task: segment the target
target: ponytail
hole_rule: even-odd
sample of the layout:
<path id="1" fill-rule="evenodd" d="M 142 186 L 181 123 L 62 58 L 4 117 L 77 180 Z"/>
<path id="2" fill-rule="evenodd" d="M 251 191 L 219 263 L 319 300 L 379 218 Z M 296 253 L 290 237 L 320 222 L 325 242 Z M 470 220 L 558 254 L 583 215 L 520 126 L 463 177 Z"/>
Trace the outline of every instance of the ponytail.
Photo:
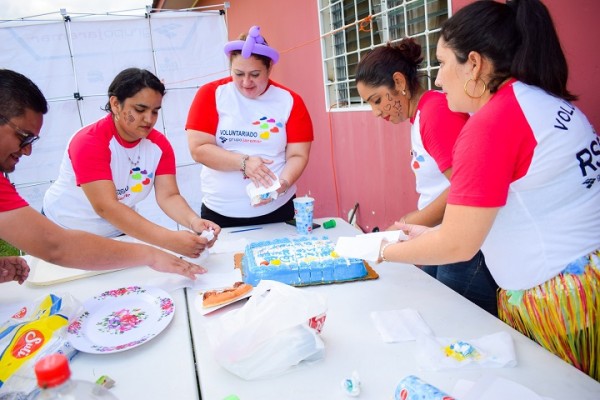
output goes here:
<path id="1" fill-rule="evenodd" d="M 479 0 L 460 9 L 450 18 L 443 23 L 440 35 L 455 54 L 459 63 L 466 63 L 468 53 L 474 50 L 491 61 L 494 68 L 488 84 L 491 93 L 496 92 L 502 82 L 511 76 L 527 84 L 539 87 L 551 94 L 571 102 L 577 98 L 567 90 L 568 68 L 552 19 L 546 7 L 538 0 L 508 0 L 506 4 L 495 1 L 485 1 Z"/>
<path id="2" fill-rule="evenodd" d="M 569 101 L 574 101 L 578 98 L 567 90 L 568 66 L 556 31 L 551 17 L 546 7 L 538 0 L 509 0 L 506 4 L 515 10 L 516 18 L 516 26 L 520 33 L 522 41 L 515 54 L 511 66 L 511 75 L 517 79 L 531 85 L 537 86 L 556 96 Z"/>

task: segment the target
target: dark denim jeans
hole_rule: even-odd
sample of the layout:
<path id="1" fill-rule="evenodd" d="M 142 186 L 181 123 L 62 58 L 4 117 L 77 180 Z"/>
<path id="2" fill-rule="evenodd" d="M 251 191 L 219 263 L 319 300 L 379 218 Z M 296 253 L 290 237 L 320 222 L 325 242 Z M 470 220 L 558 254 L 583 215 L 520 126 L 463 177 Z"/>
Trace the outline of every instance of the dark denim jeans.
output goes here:
<path id="1" fill-rule="evenodd" d="M 463 262 L 437 266 L 426 266 L 422 267 L 423 270 L 469 300 L 490 313 L 495 316 L 498 316 L 497 303 L 497 297 L 496 297 L 498 286 L 491 275 L 485 263 L 485 259 L 483 254 L 480 250 L 471 260 Z"/>

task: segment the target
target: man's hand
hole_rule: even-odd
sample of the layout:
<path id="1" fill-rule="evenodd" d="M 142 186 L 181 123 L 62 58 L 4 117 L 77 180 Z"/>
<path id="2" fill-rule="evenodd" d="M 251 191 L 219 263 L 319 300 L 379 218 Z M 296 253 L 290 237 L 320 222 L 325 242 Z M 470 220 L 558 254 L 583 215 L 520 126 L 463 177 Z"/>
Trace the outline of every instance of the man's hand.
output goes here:
<path id="1" fill-rule="evenodd" d="M 22 284 L 27 278 L 29 274 L 30 269 L 26 261 L 22 257 L 14 256 L 7 256 L 3 257 L 0 257 L 0 283 L 12 281 L 16 281 Z"/>

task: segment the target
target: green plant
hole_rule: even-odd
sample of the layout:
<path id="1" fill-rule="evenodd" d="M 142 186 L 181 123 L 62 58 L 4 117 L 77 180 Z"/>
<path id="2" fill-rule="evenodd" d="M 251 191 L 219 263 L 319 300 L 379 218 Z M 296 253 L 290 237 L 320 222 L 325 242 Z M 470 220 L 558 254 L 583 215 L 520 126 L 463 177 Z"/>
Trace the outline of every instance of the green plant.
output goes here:
<path id="1" fill-rule="evenodd" d="M 20 251 L 19 250 L 8 243 L 0 239 L 0 256 L 11 256 L 20 255 Z"/>

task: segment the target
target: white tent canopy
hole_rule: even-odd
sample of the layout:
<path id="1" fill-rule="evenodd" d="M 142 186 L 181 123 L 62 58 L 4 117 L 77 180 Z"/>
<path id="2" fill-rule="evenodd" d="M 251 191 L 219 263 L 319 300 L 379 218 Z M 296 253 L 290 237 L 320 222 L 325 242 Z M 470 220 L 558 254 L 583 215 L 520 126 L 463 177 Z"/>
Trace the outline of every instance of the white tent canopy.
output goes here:
<path id="1" fill-rule="evenodd" d="M 60 163 L 68 140 L 78 129 L 101 118 L 106 113 L 102 109 L 107 101 L 107 89 L 114 77 L 122 70 L 129 67 L 145 68 L 155 73 L 166 84 L 167 92 L 156 128 L 167 136 L 175 150 L 181 191 L 193 208 L 199 212 L 201 202 L 200 165 L 194 163 L 189 154 L 184 127 L 188 110 L 197 89 L 200 85 L 228 74 L 228 61 L 222 50 L 227 38 L 225 19 L 219 11 L 156 12 L 139 16 L 108 15 L 71 18 L 65 12 L 58 21 L 31 21 L 21 20 L 0 26 L 0 41 L 4 45 L 0 56 L 0 67 L 23 73 L 37 84 L 48 99 L 49 111 L 45 117 L 40 140 L 34 144 L 32 157 L 22 157 L 17 169 L 10 177 L 22 196 L 35 208 L 40 209 L 44 193 L 58 174 Z M 140 212 L 153 221 L 174 229 L 176 224 L 169 220 L 156 205 L 152 194 L 140 208 Z"/>

